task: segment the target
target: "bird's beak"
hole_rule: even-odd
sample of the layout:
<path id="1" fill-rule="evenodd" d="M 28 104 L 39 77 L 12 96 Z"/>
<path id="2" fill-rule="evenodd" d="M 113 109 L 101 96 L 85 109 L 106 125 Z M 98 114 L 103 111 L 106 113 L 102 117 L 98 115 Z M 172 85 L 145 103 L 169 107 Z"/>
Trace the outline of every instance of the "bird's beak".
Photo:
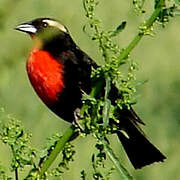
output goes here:
<path id="1" fill-rule="evenodd" d="M 35 28 L 32 24 L 28 23 L 25 23 L 21 24 L 14 28 L 16 30 L 24 32 L 30 34 L 35 34 L 37 32 L 37 28 Z"/>

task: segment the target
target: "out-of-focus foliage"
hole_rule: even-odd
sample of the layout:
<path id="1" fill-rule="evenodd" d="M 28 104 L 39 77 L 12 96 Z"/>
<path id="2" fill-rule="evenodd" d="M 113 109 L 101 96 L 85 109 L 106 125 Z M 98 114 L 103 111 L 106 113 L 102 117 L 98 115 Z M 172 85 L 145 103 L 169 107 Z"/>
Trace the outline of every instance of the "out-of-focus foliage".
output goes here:
<path id="1" fill-rule="evenodd" d="M 59 1 L 51 0 L 30 0 L 32 1 L 19 0 L 15 1 L 11 0 L 0 0 L 0 97 L 0 107 L 4 107 L 7 112 L 14 115 L 23 122 L 26 130 L 33 134 L 32 143 L 34 147 L 42 147 L 47 137 L 54 133 L 64 132 L 65 128 L 68 124 L 55 116 L 40 102 L 30 86 L 25 70 L 25 62 L 29 51 L 33 43 L 24 34 L 16 33 L 13 29 L 17 24 L 38 17 L 53 17 L 58 19 L 66 25 L 77 44 L 99 63 L 102 63 L 96 44 L 89 39 L 82 29 L 86 21 L 81 1 L 76 1 L 72 0 L 68 1 L 64 0 Z M 179 17 L 177 16 L 163 29 L 158 29 L 154 38 L 145 38 L 136 48 L 133 52 L 133 56 L 139 64 L 139 70 L 136 77 L 142 82 L 149 81 L 138 88 L 138 103 L 135 107 L 138 113 L 145 122 L 147 126 L 146 131 L 151 140 L 165 153 L 168 158 L 163 164 L 156 164 L 137 171 L 132 168 L 115 136 L 111 138 L 111 142 L 116 150 L 116 152 L 136 179 L 141 180 L 159 180 L 180 179 L 180 174 L 179 170 L 180 162 L 179 158 L 180 150 L 180 143 L 179 139 L 180 133 L 180 63 L 180 51 L 179 53 L 180 39 L 179 32 L 180 26 Z M 102 19 L 104 27 L 111 29 L 116 28 L 116 25 L 124 21 L 128 22 L 125 29 L 117 39 L 118 44 L 121 48 L 126 47 L 132 39 L 137 33 L 139 23 L 145 20 L 150 14 L 150 9 L 153 9 L 153 2 L 143 3 L 143 10 L 149 13 L 138 16 L 136 11 L 133 10 L 133 1 L 111 0 L 113 1 L 100 1 L 98 8 L 98 14 Z M 64 179 L 71 179 L 73 180 L 80 179 L 80 176 L 86 176 L 83 172 L 80 175 L 79 169 L 87 169 L 91 158 L 90 153 L 95 150 L 93 146 L 93 138 L 88 137 L 83 139 L 79 139 L 74 142 L 79 149 L 75 157 L 75 161 L 70 165 L 71 170 L 64 174 Z M 9 150 L 2 144 L 0 147 L 0 162 L 7 162 L 2 166 L 8 167 L 10 156 Z M 115 173 L 112 179 L 118 179 Z"/>

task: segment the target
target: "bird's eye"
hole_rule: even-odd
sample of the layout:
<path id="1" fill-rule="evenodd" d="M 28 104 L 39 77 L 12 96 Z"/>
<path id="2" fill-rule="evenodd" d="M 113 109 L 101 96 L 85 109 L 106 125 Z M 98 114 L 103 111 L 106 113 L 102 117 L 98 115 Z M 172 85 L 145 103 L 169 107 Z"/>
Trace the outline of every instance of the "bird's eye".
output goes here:
<path id="1" fill-rule="evenodd" d="M 48 25 L 48 23 L 44 22 L 43 25 L 43 27 L 47 27 Z"/>

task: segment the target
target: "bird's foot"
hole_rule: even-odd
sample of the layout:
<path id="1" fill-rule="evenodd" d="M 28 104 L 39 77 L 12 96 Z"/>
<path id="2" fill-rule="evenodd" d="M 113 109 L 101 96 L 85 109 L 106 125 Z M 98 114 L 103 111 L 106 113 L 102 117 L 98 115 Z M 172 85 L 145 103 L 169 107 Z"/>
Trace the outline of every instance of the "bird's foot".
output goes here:
<path id="1" fill-rule="evenodd" d="M 84 132 L 84 129 L 79 122 L 79 119 L 82 119 L 84 117 L 80 114 L 80 110 L 78 107 L 74 112 L 74 119 L 73 124 L 79 128 L 81 132 Z"/>

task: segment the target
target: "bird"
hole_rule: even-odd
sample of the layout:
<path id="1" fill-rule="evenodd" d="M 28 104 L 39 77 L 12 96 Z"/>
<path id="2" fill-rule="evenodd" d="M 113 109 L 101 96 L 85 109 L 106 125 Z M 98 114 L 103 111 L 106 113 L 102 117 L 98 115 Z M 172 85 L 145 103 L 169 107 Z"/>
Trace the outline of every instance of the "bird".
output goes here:
<path id="1" fill-rule="evenodd" d="M 82 106 L 82 95 L 84 91 L 88 95 L 92 89 L 92 85 L 91 75 L 92 69 L 96 69 L 100 66 L 93 60 L 82 50 L 78 46 L 72 38 L 68 29 L 59 21 L 53 18 L 44 17 L 40 17 L 18 25 L 14 28 L 17 30 L 29 34 L 33 42 L 33 47 L 28 57 L 26 65 L 27 72 L 30 82 L 36 93 L 46 106 L 58 116 L 66 121 L 72 123 L 75 121 L 77 112 Z M 118 127 L 116 133 L 130 161 L 135 169 L 139 169 L 147 165 L 149 165 L 155 162 L 163 162 L 166 158 L 148 139 L 139 124 L 145 124 L 138 116 L 132 107 L 128 108 L 125 107 L 118 110 L 119 118 L 119 122 L 112 122 Z M 112 102 L 118 97 L 118 91 L 113 83 L 109 95 L 109 97 Z"/>

